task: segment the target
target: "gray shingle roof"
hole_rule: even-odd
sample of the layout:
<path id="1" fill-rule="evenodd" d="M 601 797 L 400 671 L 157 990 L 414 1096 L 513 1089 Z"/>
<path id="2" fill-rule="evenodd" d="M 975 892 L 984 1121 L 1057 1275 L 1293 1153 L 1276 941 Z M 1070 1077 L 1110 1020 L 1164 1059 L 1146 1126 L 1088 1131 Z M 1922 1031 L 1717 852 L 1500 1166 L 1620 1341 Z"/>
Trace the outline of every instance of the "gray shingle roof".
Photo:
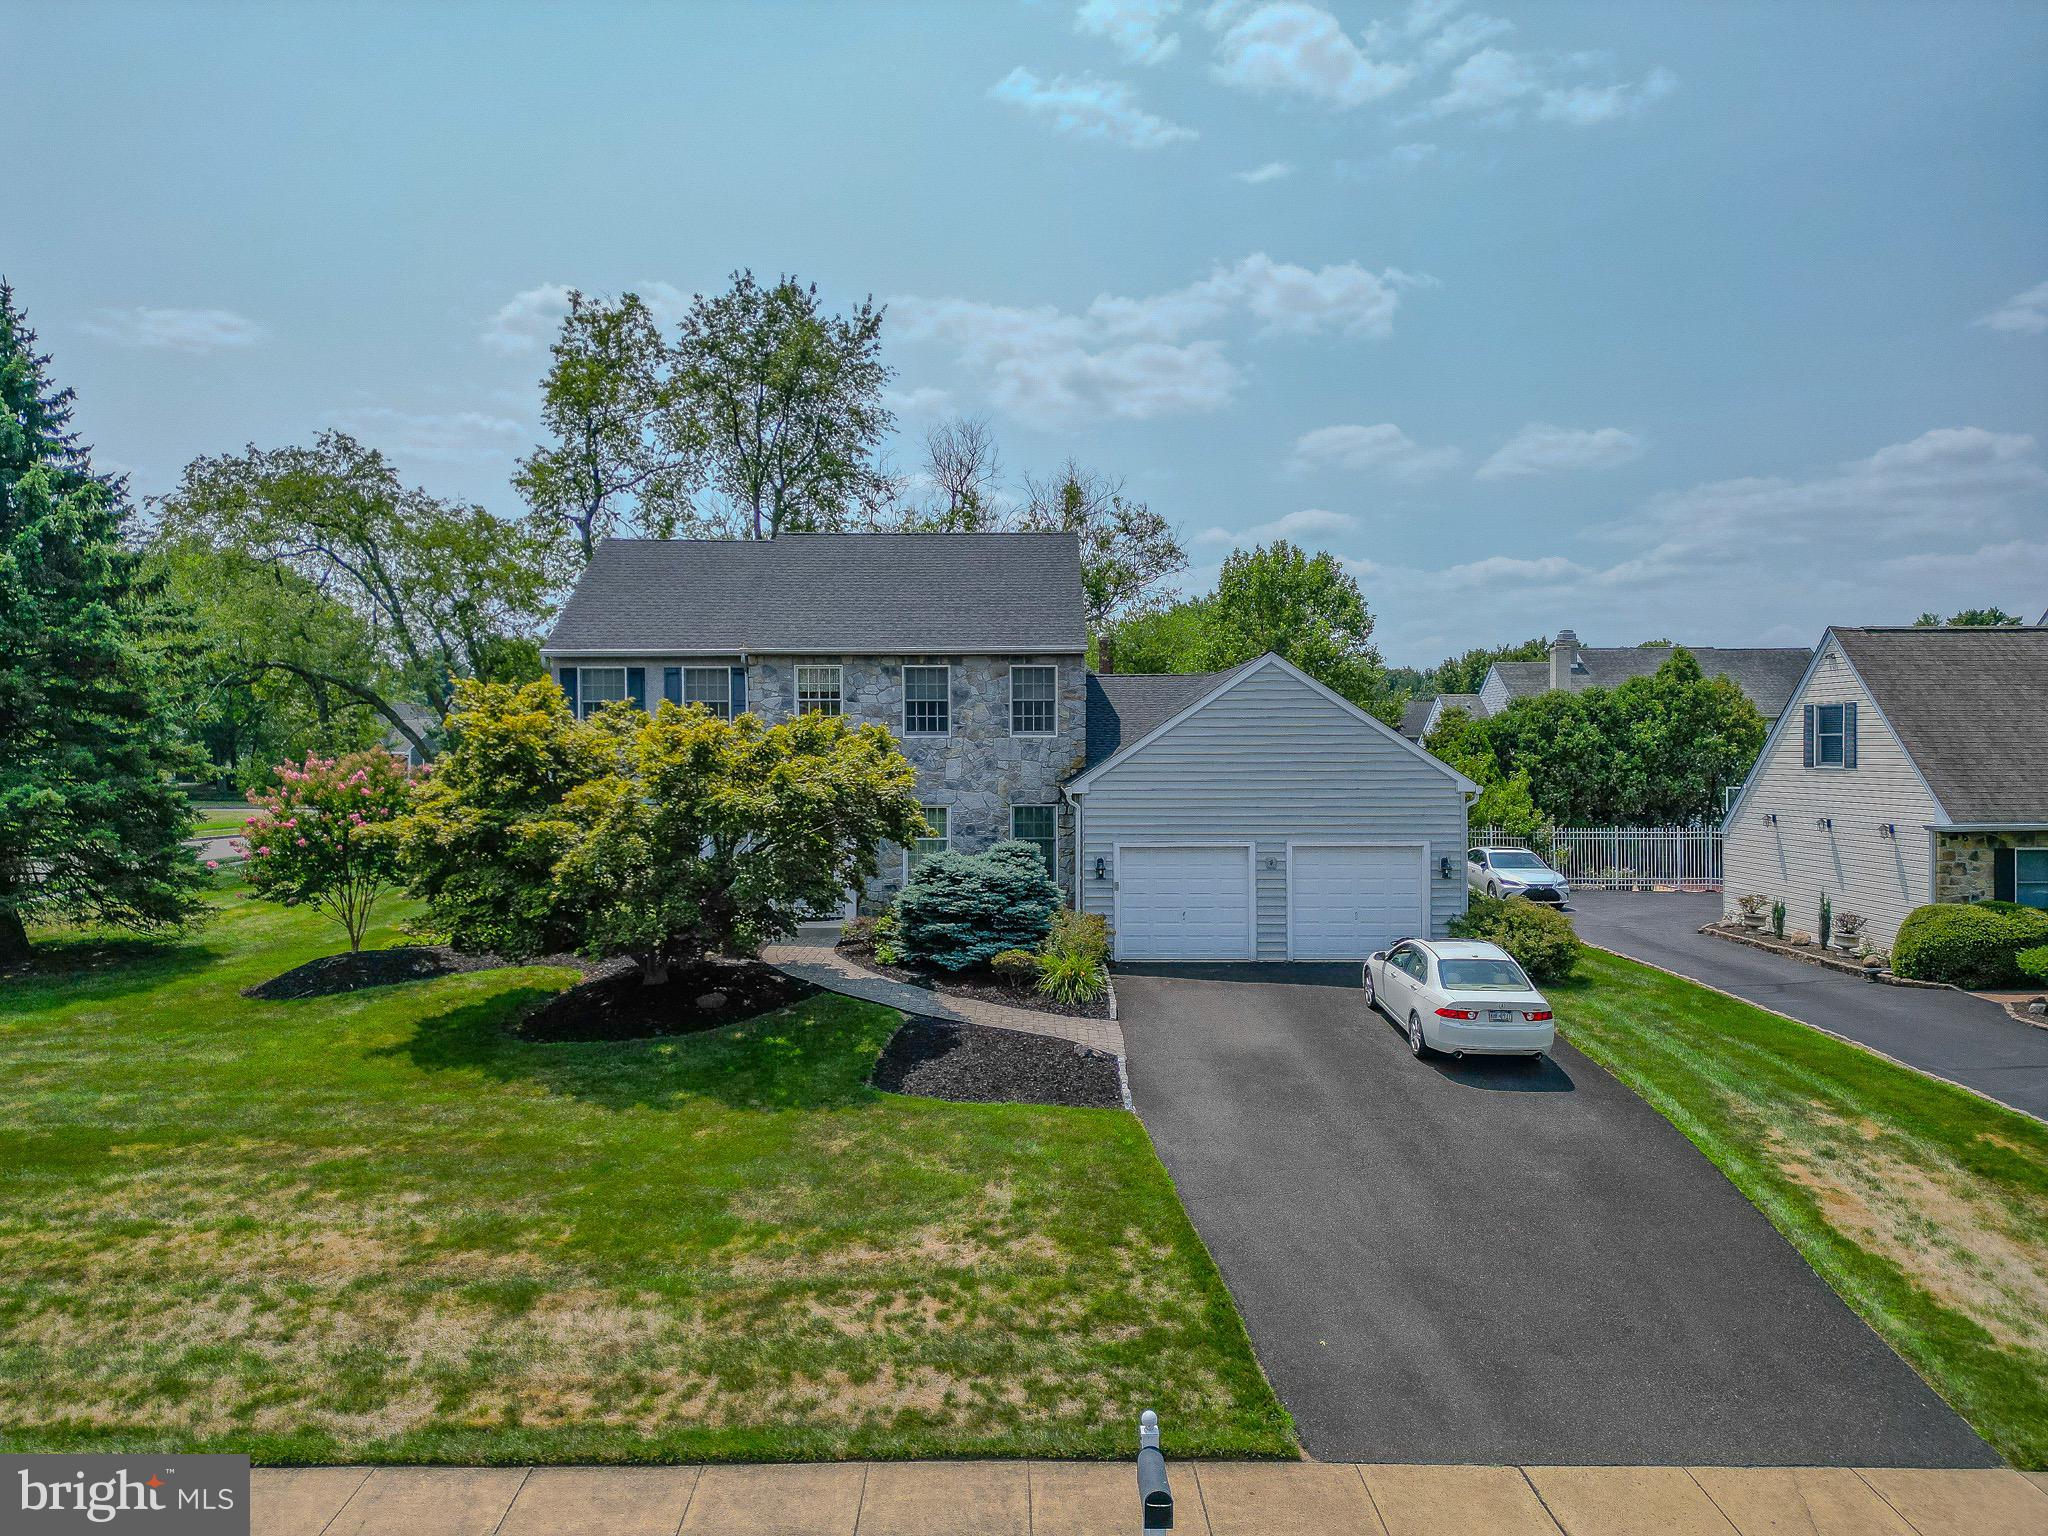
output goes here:
<path id="1" fill-rule="evenodd" d="M 1402 718 L 1398 729 L 1403 736 L 1414 741 L 1420 740 L 1430 712 L 1435 702 L 1435 696 L 1426 696 L 1409 700 L 1404 706 Z"/>
<path id="2" fill-rule="evenodd" d="M 1250 661 L 1222 671 L 1185 674 L 1088 674 L 1085 759 L 1090 768 L 1140 739 L 1250 665 Z"/>
<path id="3" fill-rule="evenodd" d="M 1687 646 L 1707 676 L 1725 676 L 1737 684 L 1768 722 L 1776 720 L 1791 700 L 1811 658 L 1810 650 L 1798 647 L 1726 648 Z M 1652 675 L 1671 656 L 1672 647 L 1580 647 L 1577 652 L 1584 669 L 1579 675 L 1579 686 L 1611 688 L 1633 677 Z M 1510 700 L 1536 696 L 1550 689 L 1549 661 L 1495 663 Z"/>
<path id="4" fill-rule="evenodd" d="M 2048 826 L 2048 628 L 2037 627 L 1832 629 L 1833 634 L 1952 821 L 1963 823 L 2027 823 Z"/>
<path id="5" fill-rule="evenodd" d="M 544 645 L 549 652 L 675 653 L 679 652 L 958 653 L 1082 652 L 1087 646 L 1078 541 L 1072 534 L 994 533 L 990 534 L 790 534 L 767 540 L 606 540 L 600 544 Z"/>

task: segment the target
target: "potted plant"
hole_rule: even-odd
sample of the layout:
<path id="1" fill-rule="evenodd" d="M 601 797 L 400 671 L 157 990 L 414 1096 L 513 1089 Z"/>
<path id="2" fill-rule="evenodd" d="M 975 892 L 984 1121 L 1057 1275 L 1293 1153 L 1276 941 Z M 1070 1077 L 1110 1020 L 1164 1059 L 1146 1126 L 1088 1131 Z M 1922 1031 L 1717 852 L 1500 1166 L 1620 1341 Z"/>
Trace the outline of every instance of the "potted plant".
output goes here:
<path id="1" fill-rule="evenodd" d="M 1739 897 L 1736 902 L 1742 926 L 1760 932 L 1765 925 L 1770 899 L 1761 894 L 1750 894 Z"/>
<path id="2" fill-rule="evenodd" d="M 1787 910 L 1783 901 L 1772 901 L 1770 908 L 1770 924 L 1773 935 L 1780 940 L 1785 939 Z"/>
<path id="3" fill-rule="evenodd" d="M 1834 917 L 1834 933 L 1838 947 L 1847 953 L 1854 954 L 1861 948 L 1866 921 L 1860 913 L 1845 911 Z"/>

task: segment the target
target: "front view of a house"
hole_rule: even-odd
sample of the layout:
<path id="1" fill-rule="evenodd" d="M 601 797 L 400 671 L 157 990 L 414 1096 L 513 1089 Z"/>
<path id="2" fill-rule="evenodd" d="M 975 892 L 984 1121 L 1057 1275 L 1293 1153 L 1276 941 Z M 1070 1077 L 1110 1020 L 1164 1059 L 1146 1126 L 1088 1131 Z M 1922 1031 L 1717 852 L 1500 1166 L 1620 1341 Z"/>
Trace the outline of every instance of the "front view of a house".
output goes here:
<path id="1" fill-rule="evenodd" d="M 1246 960 L 1355 959 L 1405 936 L 1438 935 L 1466 903 L 1463 861 L 1469 781 L 1276 655 L 1211 675 L 1092 674 L 1077 538 L 1064 534 L 807 534 L 757 541 L 608 540 L 600 546 L 542 650 L 547 666 L 581 715 L 614 700 L 700 704 L 725 717 L 751 711 L 770 721 L 818 710 L 888 727 L 916 767 L 930 839 L 885 853 L 879 873 L 855 899 L 863 911 L 886 906 L 921 857 L 1018 838 L 1040 846 L 1069 903 L 1111 919 L 1119 959 Z"/>

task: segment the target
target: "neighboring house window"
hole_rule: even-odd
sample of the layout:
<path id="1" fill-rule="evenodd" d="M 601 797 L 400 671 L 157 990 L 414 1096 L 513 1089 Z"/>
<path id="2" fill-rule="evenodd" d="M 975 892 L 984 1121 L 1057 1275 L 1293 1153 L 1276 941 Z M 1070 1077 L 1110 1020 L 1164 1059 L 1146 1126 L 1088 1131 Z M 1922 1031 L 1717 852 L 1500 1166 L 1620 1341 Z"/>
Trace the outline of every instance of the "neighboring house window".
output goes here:
<path id="1" fill-rule="evenodd" d="M 843 709 L 842 686 L 842 668 L 838 665 L 798 665 L 796 671 L 797 714 L 802 715 L 812 713 L 839 715 Z"/>
<path id="2" fill-rule="evenodd" d="M 904 735 L 950 735 L 950 666 L 934 666 L 906 666 L 903 670 L 904 692 Z"/>
<path id="3" fill-rule="evenodd" d="M 578 669 L 578 689 L 577 710 L 579 717 L 586 717 L 604 704 L 626 698 L 626 669 L 621 667 L 582 667 Z"/>
<path id="4" fill-rule="evenodd" d="M 1054 735 L 1057 730 L 1057 698 L 1058 678 L 1056 666 L 1012 666 L 1011 671 L 1011 734 L 1019 736 Z"/>
<path id="5" fill-rule="evenodd" d="M 1851 703 L 1811 704 L 1804 708 L 1804 761 L 1806 766 L 1854 769 L 1857 765 L 1857 705 Z"/>
<path id="6" fill-rule="evenodd" d="M 932 833 L 929 837 L 916 838 L 906 853 L 906 879 L 924 859 L 934 854 L 948 851 L 950 843 L 949 834 L 949 810 L 947 806 L 926 804 L 919 807 Z"/>
<path id="7" fill-rule="evenodd" d="M 732 668 L 719 667 L 684 667 L 683 672 L 683 702 L 685 706 L 696 704 L 704 706 L 721 719 L 731 719 Z"/>
<path id="8" fill-rule="evenodd" d="M 2048 847 L 2016 849 L 2014 857 L 2015 887 L 2014 898 L 2019 904 L 2048 910 Z"/>
<path id="9" fill-rule="evenodd" d="M 1011 835 L 1013 839 L 1029 842 L 1038 848 L 1045 859 L 1049 877 L 1057 880 L 1057 808 L 1049 805 L 1017 805 L 1011 809 Z"/>

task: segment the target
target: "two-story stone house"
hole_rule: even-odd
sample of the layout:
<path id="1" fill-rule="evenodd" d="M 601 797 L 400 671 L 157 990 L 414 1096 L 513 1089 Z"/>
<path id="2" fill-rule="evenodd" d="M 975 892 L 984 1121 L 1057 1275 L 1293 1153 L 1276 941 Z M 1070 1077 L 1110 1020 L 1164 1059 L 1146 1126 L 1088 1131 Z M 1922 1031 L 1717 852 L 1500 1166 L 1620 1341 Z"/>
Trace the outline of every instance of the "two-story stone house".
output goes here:
<path id="1" fill-rule="evenodd" d="M 1070 904 L 1112 919 L 1119 958 L 1212 959 L 1357 958 L 1402 937 L 1437 933 L 1464 906 L 1465 803 L 1477 787 L 1275 655 L 1215 675 L 1091 675 L 1078 541 L 1070 534 L 801 534 L 760 541 L 607 540 L 599 547 L 542 649 L 546 664 L 579 714 L 616 699 L 702 705 L 728 718 L 749 710 L 772 722 L 814 709 L 888 727 L 919 771 L 919 797 L 933 835 L 912 848 L 886 850 L 879 874 L 848 903 L 869 912 L 887 905 L 919 859 L 942 849 L 973 852 L 1010 837 L 1037 844 Z"/>

